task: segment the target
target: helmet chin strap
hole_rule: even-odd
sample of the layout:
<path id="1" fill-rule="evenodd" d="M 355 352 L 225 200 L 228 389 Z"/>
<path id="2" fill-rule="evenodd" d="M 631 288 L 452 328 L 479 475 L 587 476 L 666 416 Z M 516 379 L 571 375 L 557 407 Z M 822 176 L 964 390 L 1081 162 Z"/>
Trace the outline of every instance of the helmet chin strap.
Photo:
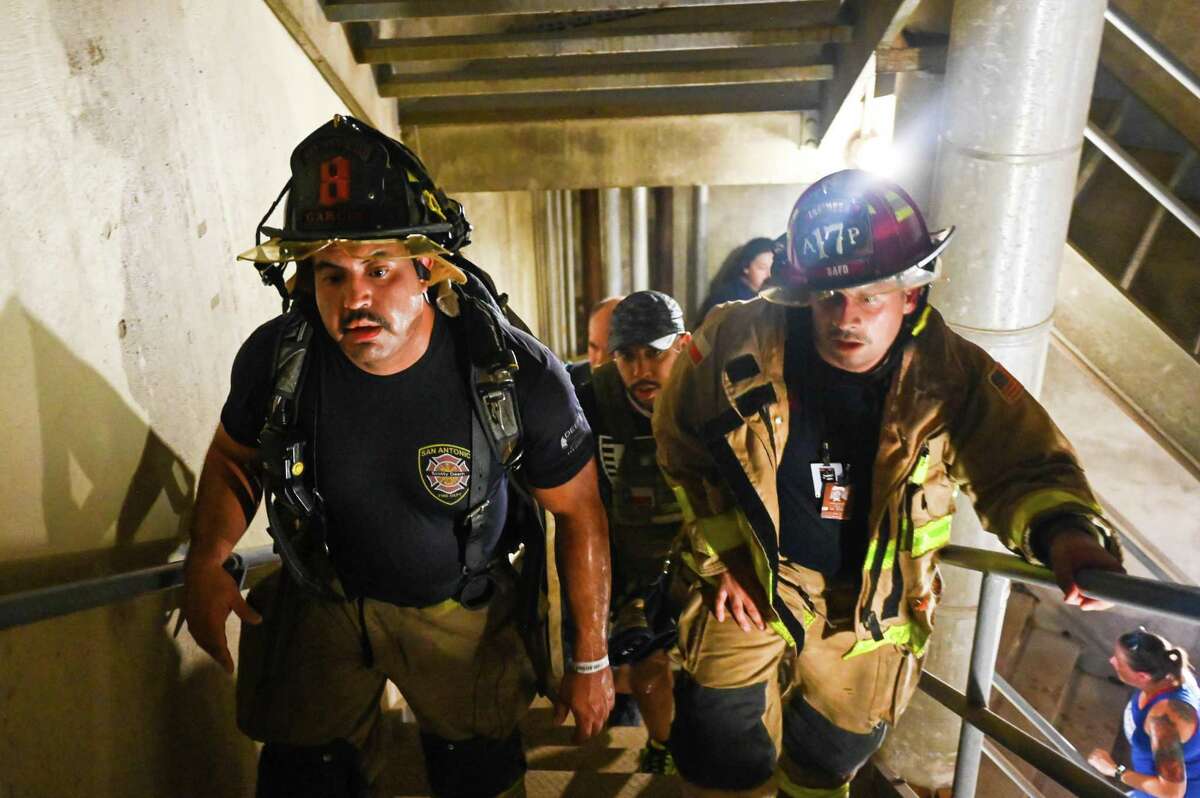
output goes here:
<path id="1" fill-rule="evenodd" d="M 274 286 L 282 299 L 282 312 L 286 314 L 290 306 L 292 299 L 284 278 L 285 264 L 280 262 L 262 264 L 254 263 L 264 284 Z M 288 193 L 292 186 L 292 180 L 289 179 L 260 221 L 255 232 L 255 247 L 261 245 L 263 228 L 279 204 Z"/>

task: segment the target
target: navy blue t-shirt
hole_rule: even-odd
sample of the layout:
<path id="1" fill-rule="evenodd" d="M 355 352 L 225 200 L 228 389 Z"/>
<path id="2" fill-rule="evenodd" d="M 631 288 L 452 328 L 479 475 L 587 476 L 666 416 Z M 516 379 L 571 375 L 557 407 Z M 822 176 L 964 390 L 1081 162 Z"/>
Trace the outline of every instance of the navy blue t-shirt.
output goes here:
<path id="1" fill-rule="evenodd" d="M 457 323 L 437 312 L 428 349 L 416 363 L 395 375 L 373 376 L 353 364 L 319 324 L 315 333 L 299 413 L 301 427 L 311 447 L 308 457 L 315 466 L 311 477 L 325 504 L 330 552 L 348 592 L 405 606 L 430 606 L 454 595 L 461 575 L 460 543 L 469 502 L 472 400 L 461 356 L 463 344 L 451 326 Z M 512 342 L 519 368 L 515 383 L 523 426 L 521 468 L 531 487 L 550 488 L 567 482 L 591 459 L 593 447 L 589 430 L 562 364 L 537 339 L 514 330 Z M 231 390 L 220 417 L 228 435 L 243 445 L 256 447 L 271 392 L 274 351 L 282 322 L 282 316 L 259 327 L 242 346 L 233 365 Z M 494 501 L 504 502 L 500 468 L 494 468 L 489 493 Z M 503 512 L 488 514 L 501 524 Z"/>
<path id="2" fill-rule="evenodd" d="M 822 360 L 813 346 L 811 311 L 799 308 L 788 310 L 784 376 L 788 387 L 790 418 L 788 436 L 777 474 L 777 487 L 780 505 L 780 552 L 790 561 L 823 574 L 828 580 L 853 584 L 861 576 L 868 540 L 867 519 L 871 501 L 871 477 L 878 448 L 883 405 L 897 362 L 893 351 L 877 369 L 863 375 L 839 370 Z M 845 520 L 821 519 L 821 499 L 814 484 L 811 463 L 823 462 L 825 443 L 829 445 L 829 461 L 845 466 L 845 480 L 851 487 L 850 516 Z"/>

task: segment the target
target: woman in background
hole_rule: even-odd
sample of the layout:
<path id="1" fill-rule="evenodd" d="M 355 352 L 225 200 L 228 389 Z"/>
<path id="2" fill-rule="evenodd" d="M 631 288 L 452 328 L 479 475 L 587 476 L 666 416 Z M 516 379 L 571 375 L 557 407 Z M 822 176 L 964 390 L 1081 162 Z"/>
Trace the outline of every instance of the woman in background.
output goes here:
<path id="1" fill-rule="evenodd" d="M 711 282 L 708 295 L 700 307 L 699 318 L 701 322 L 715 305 L 730 301 L 754 299 L 770 275 L 774 257 L 774 243 L 771 239 L 762 237 L 749 240 L 735 254 L 727 259 Z"/>
<path id="2" fill-rule="evenodd" d="M 1110 661 L 1120 681 L 1135 688 L 1124 714 L 1124 733 L 1130 744 L 1132 768 L 1117 764 L 1108 752 L 1096 748 L 1089 757 L 1088 762 L 1103 774 L 1133 788 L 1133 795 L 1160 798 L 1200 798 L 1200 735 L 1197 728 L 1200 715 L 1200 693 L 1186 653 L 1159 636 L 1141 629 L 1121 636 Z"/>

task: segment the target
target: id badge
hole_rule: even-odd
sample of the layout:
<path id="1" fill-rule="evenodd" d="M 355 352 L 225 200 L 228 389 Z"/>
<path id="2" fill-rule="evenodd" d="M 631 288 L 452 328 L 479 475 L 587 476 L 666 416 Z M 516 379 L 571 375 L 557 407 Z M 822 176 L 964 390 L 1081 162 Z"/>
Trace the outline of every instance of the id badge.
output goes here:
<path id="1" fill-rule="evenodd" d="M 830 520 L 846 520 L 849 516 L 852 490 L 852 486 L 835 482 L 824 484 L 821 500 L 821 509 L 820 518 Z"/>
<path id="2" fill-rule="evenodd" d="M 812 462 L 810 466 L 813 484 L 814 498 L 822 498 L 825 485 L 842 481 L 844 474 L 844 467 L 842 463 Z"/>

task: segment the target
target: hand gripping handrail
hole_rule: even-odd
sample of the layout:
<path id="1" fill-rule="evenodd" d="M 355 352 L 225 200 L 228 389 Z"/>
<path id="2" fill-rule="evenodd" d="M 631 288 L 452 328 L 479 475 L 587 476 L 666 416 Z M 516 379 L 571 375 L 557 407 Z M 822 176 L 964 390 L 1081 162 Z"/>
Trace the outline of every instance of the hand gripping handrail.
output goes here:
<path id="1" fill-rule="evenodd" d="M 1200 587 L 1163 582 L 1119 573 L 1092 570 L 1079 572 L 1076 581 L 1088 596 L 1195 623 L 1200 623 Z M 1047 569 L 1027 562 L 1015 556 L 963 546 L 949 545 L 942 550 L 940 558 L 941 562 L 981 572 L 994 574 L 1014 580 L 1053 588 L 1057 587 L 1053 574 Z"/>
<path id="2" fill-rule="evenodd" d="M 183 559 L 162 565 L 108 576 L 28 591 L 0 597 L 0 631 L 118 602 L 155 592 L 176 588 L 183 583 Z M 246 573 L 278 561 L 278 557 L 269 545 L 235 552 L 223 565 L 241 587 Z"/>
<path id="3" fill-rule="evenodd" d="M 1076 758 L 1062 754 L 991 712 L 988 705 L 995 678 L 995 664 L 1010 579 L 1056 588 L 1053 572 L 1010 555 L 952 544 L 941 551 L 940 562 L 984 573 L 965 695 L 927 673 L 921 677 L 920 688 L 966 721 L 962 726 L 955 772 L 954 798 L 974 798 L 985 734 L 1077 795 L 1094 797 L 1124 795 Z M 1200 624 L 1200 588 L 1140 578 L 1113 572 L 1089 570 L 1076 573 L 1076 581 L 1088 596 Z"/>

